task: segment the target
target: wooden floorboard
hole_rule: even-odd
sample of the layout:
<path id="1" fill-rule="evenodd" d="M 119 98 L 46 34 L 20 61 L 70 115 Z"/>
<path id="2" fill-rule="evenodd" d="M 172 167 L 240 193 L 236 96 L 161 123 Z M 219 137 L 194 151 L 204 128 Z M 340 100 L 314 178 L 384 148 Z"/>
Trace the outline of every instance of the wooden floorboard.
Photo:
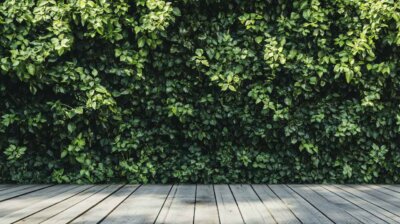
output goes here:
<path id="1" fill-rule="evenodd" d="M 114 210 L 104 221 L 103 223 L 111 224 L 128 223 L 135 224 L 139 224 L 154 223 L 161 209 L 167 198 L 172 186 L 170 185 L 145 185 L 140 187 Z"/>
<path id="2" fill-rule="evenodd" d="M 265 206 L 271 213 L 271 214 L 276 222 L 279 223 L 296 224 L 300 223 L 300 221 L 293 213 L 286 204 L 281 201 L 279 197 L 266 185 L 252 185 L 253 188 Z"/>
<path id="3" fill-rule="evenodd" d="M 352 187 L 341 185 L 340 184 L 339 188 L 350 193 L 374 205 L 383 209 L 384 210 L 386 210 L 385 215 L 389 217 L 397 222 L 400 222 L 400 208 L 393 205 L 376 197 L 356 189 Z"/>
<path id="4" fill-rule="evenodd" d="M 306 223 L 334 223 L 330 220 L 323 214 L 319 211 L 312 205 L 310 204 L 295 192 L 285 185 L 270 185 L 271 190 L 289 207 L 300 220 L 301 222 Z"/>
<path id="5" fill-rule="evenodd" d="M 362 223 L 348 213 L 342 208 L 334 204 L 329 202 L 327 199 L 316 193 L 306 186 L 302 185 L 289 185 L 289 189 L 290 188 L 298 194 L 304 199 L 311 204 L 319 211 L 322 213 L 333 222 L 346 223 Z"/>
<path id="6" fill-rule="evenodd" d="M 390 223 L 396 223 L 396 220 L 391 217 L 394 215 L 384 209 L 369 202 L 365 200 L 364 199 L 350 193 L 339 188 L 338 187 L 329 185 L 330 186 L 324 186 L 325 188 L 339 196 L 346 199 L 347 200 L 354 204 L 355 204 L 366 211 L 377 217 L 385 222 Z"/>
<path id="7" fill-rule="evenodd" d="M 320 185 L 307 185 L 307 187 L 308 187 L 316 193 L 314 194 L 319 194 L 331 203 L 343 209 L 348 213 L 350 214 L 358 220 L 363 223 L 381 223 L 385 221 L 381 219 L 380 219 L 361 207 L 360 207 L 355 203 L 353 204 L 351 199 L 344 197 L 342 197 L 328 190 L 322 186 Z"/>
<path id="8" fill-rule="evenodd" d="M 60 193 L 64 191 L 64 185 L 57 185 L 59 186 L 54 186 L 47 188 L 43 188 L 43 186 L 37 187 L 40 189 L 35 191 L 6 200 L 7 201 L 0 202 L 0 217 L 3 217 L 11 213 L 13 213 L 24 208 L 40 202 L 44 200 Z"/>
<path id="9" fill-rule="evenodd" d="M 392 190 L 392 191 L 400 193 L 400 186 L 385 185 L 381 186 L 387 189 Z"/>
<path id="10" fill-rule="evenodd" d="M 223 224 L 231 224 L 229 223 L 235 224 L 244 223 L 243 219 L 234 197 L 228 185 L 215 185 L 214 187 L 217 204 L 219 215 L 220 222 Z"/>
<path id="11" fill-rule="evenodd" d="M 99 191 L 105 188 L 105 186 L 97 186 L 89 185 L 86 190 L 83 191 L 70 198 L 59 203 L 46 209 L 27 217 L 16 223 L 23 224 L 21 223 L 31 224 L 35 224 L 43 222 L 64 211 L 74 206 Z"/>
<path id="12" fill-rule="evenodd" d="M 368 224 L 379 223 L 400 223 L 400 185 L 251 185 L 247 184 L 219 185 L 83 185 L 18 185 L 0 184 L 0 223 L 23 223 L 27 224 L 44 223 L 73 223 L 77 224 L 112 223 L 118 224 L 125 223 L 133 224 L 138 223 L 192 223 L 196 224 L 275 223 L 364 223 Z"/>
<path id="13" fill-rule="evenodd" d="M 362 185 L 360 186 L 364 186 L 374 190 L 377 192 L 386 194 L 387 195 L 391 198 L 393 198 L 389 200 L 400 200 L 400 192 L 394 191 L 391 190 L 383 186 L 375 185 Z M 400 205 L 400 202 L 396 204 L 399 205 Z"/>
<path id="14" fill-rule="evenodd" d="M 7 185 L 3 185 L 1 189 L 2 191 L 0 192 L 0 196 L 8 194 L 14 192 L 21 191 L 21 190 L 29 188 L 34 186 L 36 185 L 18 185 L 14 187 L 11 187 Z"/>
<path id="15" fill-rule="evenodd" d="M 163 208 L 162 208 L 160 213 L 157 218 L 156 223 L 171 223 L 180 224 L 193 223 L 194 218 L 195 200 L 196 185 L 178 185 L 172 189 L 167 199 L 164 204 Z"/>
<path id="16" fill-rule="evenodd" d="M 73 223 L 86 224 L 99 222 L 106 218 L 109 215 L 127 198 L 138 188 L 138 185 L 125 185 L 125 186 L 121 188 L 116 192 L 106 199 L 93 208 L 83 214 L 76 219 L 71 222 Z"/>
<path id="17" fill-rule="evenodd" d="M 219 223 L 219 219 L 218 212 L 214 190 L 213 185 L 197 185 L 196 192 L 195 212 L 194 223 L 197 224 L 217 224 Z"/>
<path id="18" fill-rule="evenodd" d="M 367 186 L 359 185 L 353 185 L 349 186 L 364 193 L 366 193 L 378 199 L 375 201 L 379 204 L 380 203 L 379 200 L 383 200 L 386 203 L 392 204 L 394 206 L 400 208 L 400 202 L 399 193 L 394 193 L 388 194 L 377 189 L 372 188 Z M 400 214 L 400 213 L 396 213 L 396 214 Z"/>
<path id="19" fill-rule="evenodd" d="M 89 210 L 104 199 L 122 187 L 121 185 L 110 185 L 101 190 L 97 192 L 91 196 L 80 202 L 74 206 L 62 212 L 43 222 L 42 221 L 43 224 L 64 223 L 68 223 L 78 217 L 82 214 Z"/>
<path id="20" fill-rule="evenodd" d="M 1 191 L 11 188 L 15 188 L 15 185 L 9 184 L 0 184 L 0 191 Z"/>
<path id="21" fill-rule="evenodd" d="M 230 187 L 233 194 L 240 210 L 245 223 L 276 223 L 269 211 L 264 205 L 250 185 L 231 185 Z"/>
<path id="22" fill-rule="evenodd" d="M 0 191 L 0 202 L 4 201 L 23 195 L 39 190 L 51 186 L 49 185 L 25 185 L 21 186 L 18 186 L 14 188 L 7 189 L 3 191 Z"/>
<path id="23" fill-rule="evenodd" d="M 54 191 L 52 195 L 46 195 L 46 198 L 28 206 L 15 212 L 9 213 L 6 215 L 0 218 L 0 223 L 12 223 L 18 221 L 35 213 L 44 209 L 45 209 L 66 199 L 85 189 L 85 186 L 80 186 L 80 187 L 72 185 L 67 185 L 69 186 L 60 186 L 60 190 L 59 190 L 55 192 Z"/>

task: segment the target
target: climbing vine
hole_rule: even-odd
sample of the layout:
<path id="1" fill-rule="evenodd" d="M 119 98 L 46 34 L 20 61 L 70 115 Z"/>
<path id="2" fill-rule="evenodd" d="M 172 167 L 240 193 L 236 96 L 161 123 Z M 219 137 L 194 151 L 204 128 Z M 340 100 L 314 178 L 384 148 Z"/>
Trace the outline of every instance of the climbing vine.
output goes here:
<path id="1" fill-rule="evenodd" d="M 393 0 L 280 0 L 274 1 L 212 0 L 3 0 L 0 6 L 0 182 L 19 182 L 93 183 L 110 182 L 152 183 L 183 182 L 210 183 L 240 182 L 267 183 L 364 183 L 400 183 L 400 178 L 400 2 Z"/>

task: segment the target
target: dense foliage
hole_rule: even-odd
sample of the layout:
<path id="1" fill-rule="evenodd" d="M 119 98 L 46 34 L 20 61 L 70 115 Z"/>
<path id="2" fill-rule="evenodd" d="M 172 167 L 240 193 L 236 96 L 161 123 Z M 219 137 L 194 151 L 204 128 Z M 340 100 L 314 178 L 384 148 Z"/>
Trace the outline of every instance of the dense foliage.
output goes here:
<path id="1" fill-rule="evenodd" d="M 258 183 L 309 182 L 372 182 L 400 183 L 400 2 L 396 0 L 256 0 L 252 1 L 240 0 L 1 0 L 0 8 L 0 182 L 160 182 L 195 182 L 199 183 L 250 182 Z"/>

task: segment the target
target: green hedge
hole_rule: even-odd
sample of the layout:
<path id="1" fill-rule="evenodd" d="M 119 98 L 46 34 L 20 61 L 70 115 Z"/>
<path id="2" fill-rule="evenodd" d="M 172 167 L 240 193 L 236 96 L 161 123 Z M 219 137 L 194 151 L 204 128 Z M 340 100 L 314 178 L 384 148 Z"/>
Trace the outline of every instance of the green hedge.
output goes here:
<path id="1" fill-rule="evenodd" d="M 239 182 L 268 183 L 300 183 L 343 182 L 400 183 L 400 2 L 395 0 L 168 0 L 2 0 L 0 4 L 0 182 L 111 182 L 152 183 L 181 182 L 212 183 Z"/>

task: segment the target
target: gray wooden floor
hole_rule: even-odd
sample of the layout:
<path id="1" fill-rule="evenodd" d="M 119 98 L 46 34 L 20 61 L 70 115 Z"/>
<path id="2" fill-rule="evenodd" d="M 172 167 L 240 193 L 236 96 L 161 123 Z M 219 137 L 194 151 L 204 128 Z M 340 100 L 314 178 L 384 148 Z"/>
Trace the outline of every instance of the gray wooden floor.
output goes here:
<path id="1" fill-rule="evenodd" d="M 99 223 L 202 223 L 206 224 L 217 223 L 366 223 L 400 223 L 400 185 L 228 185 L 0 185 L 0 223 Z"/>

